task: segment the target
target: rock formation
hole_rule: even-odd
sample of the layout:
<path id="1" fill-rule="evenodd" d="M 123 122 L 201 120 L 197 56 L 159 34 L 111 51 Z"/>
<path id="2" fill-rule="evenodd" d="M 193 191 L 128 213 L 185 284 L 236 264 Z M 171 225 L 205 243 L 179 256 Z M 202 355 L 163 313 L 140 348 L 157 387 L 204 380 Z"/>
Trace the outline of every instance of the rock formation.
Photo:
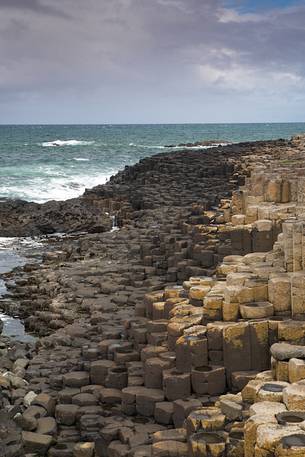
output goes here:
<path id="1" fill-rule="evenodd" d="M 42 265 L 26 265 L 24 270 L 16 274 L 10 291 L 29 330 L 40 336 L 36 346 L 6 349 L 5 361 L 0 378 L 2 408 L 6 415 L 7 432 L 3 446 L 3 455 L 117 457 L 275 457 L 305 455 L 305 199 L 304 136 L 287 141 L 258 142 L 221 147 L 206 151 L 185 151 L 162 154 L 143 160 L 112 178 L 109 183 L 86 192 L 79 204 L 116 216 L 120 230 L 102 233 L 91 233 L 65 239 L 58 250 L 46 253 Z"/>

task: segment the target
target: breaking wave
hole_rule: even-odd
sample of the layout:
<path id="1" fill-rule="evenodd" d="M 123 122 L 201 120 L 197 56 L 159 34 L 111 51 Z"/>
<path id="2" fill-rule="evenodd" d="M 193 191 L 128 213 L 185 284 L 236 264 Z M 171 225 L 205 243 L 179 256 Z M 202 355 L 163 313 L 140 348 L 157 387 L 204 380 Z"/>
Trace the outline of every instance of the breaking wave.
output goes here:
<path id="1" fill-rule="evenodd" d="M 203 149 L 203 150 L 222 146 L 226 146 L 231 144 L 233 143 L 227 142 L 216 142 L 206 145 L 172 145 L 168 146 L 162 145 L 149 145 L 141 144 L 129 143 L 130 148 L 131 147 L 140 148 L 145 148 L 153 150 L 154 149 L 171 150 L 190 149 L 188 150 Z"/>
<path id="2" fill-rule="evenodd" d="M 165 146 L 161 145 L 145 145 L 141 144 L 129 143 L 129 146 L 132 147 L 144 148 L 153 149 L 165 149 Z"/>
<path id="3" fill-rule="evenodd" d="M 107 181 L 114 172 L 92 175 L 64 176 L 49 176 L 47 175 L 27 180 L 24 186 L 18 185 L 0 186 L 0 194 L 4 197 L 9 198 L 13 195 L 18 195 L 18 198 L 39 203 L 43 203 L 50 200 L 56 200 L 58 201 L 65 200 L 77 197 L 83 194 L 86 188 L 90 188 L 107 182 Z"/>
<path id="4" fill-rule="evenodd" d="M 41 146 L 46 147 L 55 147 L 74 146 L 79 146 L 90 145 L 95 143 L 95 141 L 74 140 L 73 140 L 56 140 L 52 141 L 46 142 L 41 143 Z"/>
<path id="5" fill-rule="evenodd" d="M 218 147 L 223 146 L 227 146 L 233 144 L 228 142 L 229 143 L 215 143 L 208 145 L 195 145 L 189 146 L 185 145 L 169 146 L 165 148 L 167 149 L 182 150 L 195 150 L 202 149 L 204 150 Z"/>

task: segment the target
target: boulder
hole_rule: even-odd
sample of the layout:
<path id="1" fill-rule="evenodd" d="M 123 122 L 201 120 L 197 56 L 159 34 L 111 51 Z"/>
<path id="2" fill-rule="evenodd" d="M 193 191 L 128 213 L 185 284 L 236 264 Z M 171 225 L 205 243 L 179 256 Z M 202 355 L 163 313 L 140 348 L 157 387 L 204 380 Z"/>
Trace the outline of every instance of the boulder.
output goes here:
<path id="1" fill-rule="evenodd" d="M 305 359 L 305 346 L 292 345 L 292 344 L 281 342 L 283 343 L 276 343 L 272 345 L 270 349 L 271 353 L 272 356 L 277 360 L 288 360 L 292 358 L 303 359 Z"/>
<path id="2" fill-rule="evenodd" d="M 33 453 L 37 455 L 42 456 L 46 455 L 46 454 L 52 443 L 53 439 L 51 436 L 37 433 L 27 432 L 23 432 L 22 435 L 22 439 L 24 446 L 25 452 L 28 453 Z"/>

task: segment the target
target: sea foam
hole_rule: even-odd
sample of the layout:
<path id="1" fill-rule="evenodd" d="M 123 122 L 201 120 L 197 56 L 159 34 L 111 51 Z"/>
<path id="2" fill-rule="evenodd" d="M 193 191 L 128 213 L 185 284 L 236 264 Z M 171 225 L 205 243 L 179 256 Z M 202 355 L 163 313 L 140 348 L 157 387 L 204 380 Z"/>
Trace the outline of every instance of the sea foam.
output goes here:
<path id="1" fill-rule="evenodd" d="M 41 146 L 46 147 L 55 147 L 74 146 L 81 146 L 94 144 L 96 142 L 92 141 L 77 140 L 71 139 L 73 140 L 56 140 L 48 142 L 45 142 L 41 143 Z"/>
<path id="2" fill-rule="evenodd" d="M 161 145 L 149 145 L 141 144 L 129 143 L 130 148 L 131 147 L 140 148 L 157 149 L 165 149 L 165 146 Z"/>
<path id="3" fill-rule="evenodd" d="M 202 149 L 204 150 L 218 147 L 223 146 L 227 146 L 233 144 L 231 143 L 212 143 L 214 144 L 206 145 L 201 145 L 183 146 L 178 145 L 176 146 L 169 146 L 168 149 L 181 150 L 197 150 Z"/>
<path id="4" fill-rule="evenodd" d="M 130 148 L 131 147 L 140 148 L 147 148 L 152 150 L 157 149 L 171 149 L 176 150 L 185 149 L 194 150 L 203 149 L 203 150 L 217 147 L 222 146 L 226 146 L 232 144 L 232 143 L 225 142 L 227 143 L 219 142 L 221 143 L 215 143 L 208 145 L 194 145 L 190 146 L 184 145 L 169 146 L 159 145 L 149 145 L 141 144 L 129 143 Z"/>
<path id="5" fill-rule="evenodd" d="M 77 197 L 83 194 L 86 188 L 91 188 L 97 186 L 97 185 L 106 183 L 109 178 L 114 172 L 108 172 L 110 173 L 105 173 L 93 175 L 83 175 L 55 177 L 57 176 L 32 179 L 31 183 L 27 183 L 27 186 L 23 188 L 10 189 L 11 193 L 13 191 L 19 194 L 20 198 L 29 201 L 33 201 L 39 203 L 43 203 L 50 200 L 65 200 Z M 0 187 L 0 194 L 5 194 L 4 189 Z"/>

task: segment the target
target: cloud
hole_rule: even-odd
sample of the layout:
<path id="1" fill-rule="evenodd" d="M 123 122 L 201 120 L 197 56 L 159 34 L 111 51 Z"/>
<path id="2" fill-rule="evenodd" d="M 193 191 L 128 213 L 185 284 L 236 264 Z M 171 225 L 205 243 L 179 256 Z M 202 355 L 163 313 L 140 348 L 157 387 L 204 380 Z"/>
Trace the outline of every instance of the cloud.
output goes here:
<path id="1" fill-rule="evenodd" d="M 249 13 L 245 13 L 241 14 L 237 11 L 232 9 L 222 8 L 220 8 L 218 14 L 218 20 L 219 22 L 224 24 L 229 23 L 247 23 L 252 22 L 254 23 L 268 20 L 266 16 L 259 14 Z"/>
<path id="2" fill-rule="evenodd" d="M 130 113 L 138 104 L 140 97 L 143 102 L 142 120 L 149 119 L 154 106 L 157 117 L 166 100 L 171 100 L 167 115 L 174 121 L 182 101 L 201 119 L 201 105 L 209 99 L 213 110 L 221 110 L 224 97 L 233 104 L 236 111 L 241 110 L 234 101 L 235 97 L 253 96 L 253 103 L 267 94 L 276 104 L 286 90 L 286 99 L 301 98 L 304 91 L 305 59 L 305 7 L 301 5 L 289 8 L 271 8 L 261 12 L 244 12 L 237 8 L 229 7 L 220 0 L 86 0 L 0 0 L 0 101 L 5 109 L 0 110 L 0 121 L 5 121 L 10 98 L 9 112 L 18 117 L 22 105 L 27 104 L 30 118 L 40 111 L 37 104 L 43 102 L 46 112 L 53 112 L 59 100 L 71 107 L 71 121 L 79 108 L 84 120 L 91 118 L 93 105 L 96 122 L 116 106 L 120 112 L 117 118 L 125 117 L 127 122 L 135 119 Z"/>
<path id="3" fill-rule="evenodd" d="M 285 90 L 296 88 L 297 89 L 305 89 L 305 77 L 292 72 L 284 71 L 273 71 L 268 68 L 259 68 L 236 64 L 231 65 L 231 67 L 225 69 L 219 68 L 210 64 L 205 65 L 199 65 L 198 69 L 200 78 L 203 84 L 207 85 L 235 91 L 245 91 L 247 92 L 255 90 L 259 87 L 268 93 L 276 91 L 281 92 Z"/>
<path id="4" fill-rule="evenodd" d="M 51 5 L 43 3 L 39 0 L 0 0 L 0 9 L 12 9 L 29 10 L 35 13 L 49 14 L 52 15 L 69 17 L 67 15 Z"/>

